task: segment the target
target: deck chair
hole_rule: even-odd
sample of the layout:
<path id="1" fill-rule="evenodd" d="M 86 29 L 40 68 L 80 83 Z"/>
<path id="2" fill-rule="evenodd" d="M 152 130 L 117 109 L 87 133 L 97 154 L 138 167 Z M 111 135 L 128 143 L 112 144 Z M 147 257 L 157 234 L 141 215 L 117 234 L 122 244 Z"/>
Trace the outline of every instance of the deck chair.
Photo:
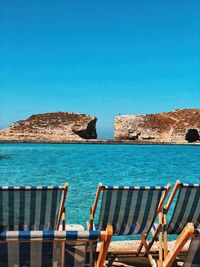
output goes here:
<path id="1" fill-rule="evenodd" d="M 103 266 L 112 235 L 111 229 L 107 228 L 106 231 L 99 232 L 97 231 L 55 231 L 51 230 L 41 231 L 0 231 L 0 266 L 3 267 L 91 267 L 95 265 L 97 267 L 103 267 Z M 95 249 L 98 241 L 102 241 L 101 249 L 98 257 L 96 261 Z"/>
<path id="2" fill-rule="evenodd" d="M 68 186 L 67 182 L 64 186 L 16 186 L 0 187 L 0 230 L 20 231 L 25 230 L 58 230 L 59 226 L 61 222 L 64 210 L 64 207 Z M 63 228 L 64 226 L 64 220 L 63 222 Z"/>
<path id="3" fill-rule="evenodd" d="M 100 231 L 105 230 L 107 225 L 111 225 L 113 228 L 113 236 L 126 236 L 139 234 L 141 238 L 141 243 L 137 251 L 137 256 L 144 245 L 145 250 L 152 265 L 156 265 L 150 252 L 146 239 L 157 216 L 159 216 L 159 224 L 157 232 L 159 235 L 159 243 L 161 248 L 159 251 L 159 261 L 162 262 L 162 215 L 163 203 L 170 189 L 170 184 L 165 187 L 155 186 L 157 187 L 141 187 L 107 186 L 99 184 L 93 206 L 91 207 L 90 218 L 90 222 L 88 223 L 88 227 L 91 231 L 95 229 Z M 98 202 L 101 197 L 100 213 L 97 224 L 94 224 L 95 215 L 98 203 Z"/>
<path id="4" fill-rule="evenodd" d="M 191 240 L 184 263 L 183 267 L 199 267 L 200 265 L 200 229 L 196 229 L 194 228 L 194 224 L 190 223 L 188 223 L 184 228 L 176 241 L 175 245 L 167 255 L 163 263 L 163 267 L 171 267 L 176 258 L 178 254 L 181 250 L 186 242 L 187 242 L 190 237 L 192 239 Z"/>
<path id="5" fill-rule="evenodd" d="M 164 207 L 163 215 L 164 231 L 164 258 L 166 258 L 168 251 L 168 235 L 179 235 L 188 222 L 193 223 L 196 229 L 200 224 L 200 184 L 181 184 L 180 181 L 177 181 L 174 187 L 167 203 Z M 167 219 L 168 212 L 175 197 L 177 198 L 173 212 L 168 224 Z"/>

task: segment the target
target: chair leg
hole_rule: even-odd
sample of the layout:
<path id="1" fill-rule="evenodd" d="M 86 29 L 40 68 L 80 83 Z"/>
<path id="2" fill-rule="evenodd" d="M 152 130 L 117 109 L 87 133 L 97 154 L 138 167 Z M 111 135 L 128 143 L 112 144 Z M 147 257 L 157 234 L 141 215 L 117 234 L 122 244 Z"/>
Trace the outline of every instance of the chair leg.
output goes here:
<path id="1" fill-rule="evenodd" d="M 104 265 L 104 263 L 106 259 L 107 253 L 109 248 L 113 233 L 113 229 L 111 225 L 108 225 L 106 228 L 106 236 L 105 240 L 102 241 L 101 249 L 100 250 L 96 265 L 96 267 L 103 267 Z"/>
<path id="2" fill-rule="evenodd" d="M 143 236 L 145 235 L 140 235 L 142 240 L 142 242 L 144 246 L 146 252 L 149 260 L 151 264 L 153 267 L 157 266 L 155 261 L 150 253 L 150 250 L 149 250 L 147 242 L 145 237 Z"/>
<path id="3" fill-rule="evenodd" d="M 164 260 L 163 267 L 168 267 L 172 266 L 172 264 L 176 258 L 179 252 L 180 252 L 184 245 L 190 237 L 193 237 L 194 231 L 194 225 L 192 223 L 188 223 L 182 231 L 175 243 L 174 247 L 173 247 L 172 251 L 170 251 L 167 255 L 166 259 Z"/>

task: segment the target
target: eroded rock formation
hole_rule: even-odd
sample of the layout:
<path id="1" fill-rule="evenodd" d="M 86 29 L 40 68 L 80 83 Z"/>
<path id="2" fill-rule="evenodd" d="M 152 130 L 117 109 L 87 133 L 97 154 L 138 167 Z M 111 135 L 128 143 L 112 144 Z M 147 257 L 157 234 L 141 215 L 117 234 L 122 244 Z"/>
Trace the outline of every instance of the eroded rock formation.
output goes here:
<path id="1" fill-rule="evenodd" d="M 33 115 L 26 120 L 22 120 L 15 123 L 9 127 L 0 131 L 0 141 L 5 141 L 42 142 L 58 142 L 77 141 L 81 141 L 85 139 L 93 139 L 97 138 L 96 129 L 96 118 L 88 115 L 65 112 L 56 112 L 54 113 L 49 113 Z"/>
<path id="2" fill-rule="evenodd" d="M 114 134 L 115 140 L 130 140 L 152 142 L 158 142 L 181 143 L 196 142 L 200 142 L 200 109 L 180 109 L 171 112 L 154 114 L 138 115 L 120 115 L 115 118 L 114 127 Z"/>

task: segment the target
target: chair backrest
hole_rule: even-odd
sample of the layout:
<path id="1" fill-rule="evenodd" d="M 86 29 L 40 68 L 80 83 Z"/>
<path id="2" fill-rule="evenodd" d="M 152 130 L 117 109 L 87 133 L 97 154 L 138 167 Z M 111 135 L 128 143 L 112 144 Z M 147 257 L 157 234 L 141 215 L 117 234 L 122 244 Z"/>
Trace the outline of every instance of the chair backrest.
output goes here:
<path id="1" fill-rule="evenodd" d="M 184 263 L 183 267 L 199 267 L 200 265 L 200 229 L 196 230 L 196 235 L 194 238 L 192 238 L 187 255 L 186 259 Z"/>
<path id="2" fill-rule="evenodd" d="M 0 187 L 0 230 L 9 230 L 13 231 L 22 230 L 36 230 L 55 229 L 55 228 L 60 216 L 61 209 L 63 209 L 67 190 L 67 185 L 63 186 L 50 186 L 12 187 L 13 186 L 5 187 Z"/>
<path id="3" fill-rule="evenodd" d="M 0 231 L 0 266 L 6 266 L 11 267 L 15 266 L 38 267 L 82 267 L 87 266 L 85 267 L 93 266 L 95 249 L 97 241 L 100 237 L 100 233 L 97 231 L 55 231 L 50 230 L 46 231 Z"/>
<path id="4" fill-rule="evenodd" d="M 154 187 L 131 187 L 115 186 L 111 187 L 107 186 L 102 186 L 101 189 L 103 191 L 98 224 L 97 227 L 98 230 L 105 230 L 107 225 L 111 224 L 113 227 L 113 235 L 128 235 L 146 233 L 149 231 L 154 221 L 157 214 L 159 205 L 163 191 L 168 191 L 167 187 L 162 187 L 158 186 Z"/>
<path id="5" fill-rule="evenodd" d="M 180 234 L 180 233 L 188 222 L 190 222 L 194 224 L 195 228 L 197 228 L 200 224 L 200 184 L 179 184 L 178 187 L 178 194 L 177 199 L 173 213 L 168 225 L 167 232 L 169 234 Z"/>

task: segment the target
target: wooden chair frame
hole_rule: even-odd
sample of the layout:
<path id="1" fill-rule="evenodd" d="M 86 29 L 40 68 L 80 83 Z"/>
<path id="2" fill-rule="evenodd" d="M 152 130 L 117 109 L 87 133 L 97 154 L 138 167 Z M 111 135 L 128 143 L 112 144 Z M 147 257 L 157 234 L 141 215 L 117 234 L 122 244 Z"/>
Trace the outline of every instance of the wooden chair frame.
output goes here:
<path id="1" fill-rule="evenodd" d="M 181 250 L 189 238 L 194 238 L 195 236 L 195 229 L 193 224 L 191 223 L 187 223 L 187 224 L 184 228 L 176 241 L 174 246 L 172 250 L 169 252 L 164 260 L 163 265 L 163 267 L 168 267 L 172 266 L 172 265 L 178 254 Z"/>
<path id="2" fill-rule="evenodd" d="M 150 250 L 158 234 L 159 236 L 159 257 L 158 266 L 162 266 L 163 259 L 162 240 L 162 235 L 163 215 L 163 205 L 166 198 L 171 187 L 171 184 L 168 184 L 166 189 L 160 200 L 160 202 L 156 214 L 155 212 L 154 221 L 158 215 L 159 220 L 159 224 L 156 230 L 153 235 L 152 240 L 151 240 L 148 245 L 147 240 L 146 240 L 149 234 L 149 233 L 142 235 L 143 234 L 140 235 L 141 239 L 141 242 L 137 250 L 136 255 L 137 256 L 139 255 L 144 245 L 145 251 L 145 255 L 146 253 L 152 266 L 156 264 L 150 252 Z M 90 220 L 88 224 L 87 225 L 89 229 L 89 230 L 93 230 L 94 224 L 94 220 L 95 214 L 97 207 L 100 194 L 105 188 L 106 187 L 101 184 L 103 183 L 99 183 L 96 193 L 94 203 L 91 207 L 90 210 Z"/>
<path id="3" fill-rule="evenodd" d="M 166 258 L 168 253 L 168 241 L 167 224 L 167 215 L 173 201 L 179 188 L 181 188 L 181 184 L 180 180 L 177 180 L 173 189 L 167 203 L 164 207 L 163 210 L 163 217 L 164 233 L 164 258 Z"/>

